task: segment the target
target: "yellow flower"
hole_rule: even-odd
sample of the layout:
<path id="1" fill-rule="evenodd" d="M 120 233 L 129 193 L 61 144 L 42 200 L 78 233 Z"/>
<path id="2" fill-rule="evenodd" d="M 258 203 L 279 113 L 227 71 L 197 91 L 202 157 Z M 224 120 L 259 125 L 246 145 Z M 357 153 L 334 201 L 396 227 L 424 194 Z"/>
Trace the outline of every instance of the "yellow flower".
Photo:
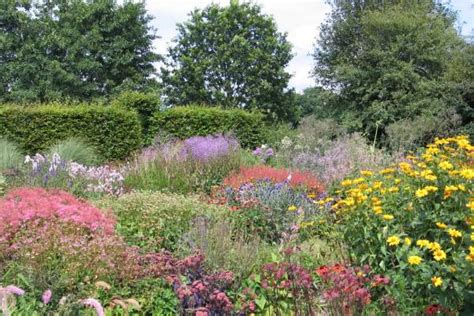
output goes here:
<path id="1" fill-rule="evenodd" d="M 451 196 L 452 192 L 458 191 L 459 188 L 457 186 L 451 185 L 449 185 L 445 187 L 444 192 L 444 197 L 445 199 Z"/>
<path id="2" fill-rule="evenodd" d="M 472 200 L 467 204 L 465 205 L 472 211 L 474 211 L 474 200 Z"/>
<path id="3" fill-rule="evenodd" d="M 288 207 L 288 211 L 294 212 L 295 211 L 298 209 L 295 205 L 292 205 Z"/>
<path id="4" fill-rule="evenodd" d="M 453 165 L 449 162 L 447 161 L 443 161 L 438 164 L 438 167 L 444 170 L 449 170 L 453 169 Z"/>
<path id="5" fill-rule="evenodd" d="M 387 190 L 391 193 L 394 193 L 399 191 L 399 188 L 397 187 L 391 187 Z"/>
<path id="6" fill-rule="evenodd" d="M 430 244 L 429 240 L 417 240 L 416 245 L 420 247 L 421 248 L 428 246 Z"/>
<path id="7" fill-rule="evenodd" d="M 446 259 L 446 253 L 442 250 L 436 250 L 435 252 L 434 250 L 433 257 L 436 261 L 440 261 Z"/>
<path id="8" fill-rule="evenodd" d="M 391 168 L 388 168 L 384 169 L 379 172 L 381 175 L 390 174 L 395 172 L 395 169 Z"/>
<path id="9" fill-rule="evenodd" d="M 418 189 L 415 193 L 416 197 L 421 198 L 426 196 L 430 193 L 425 189 Z"/>
<path id="10" fill-rule="evenodd" d="M 383 214 L 383 219 L 389 221 L 389 220 L 393 220 L 394 218 L 394 216 L 389 214 L 385 214 L 384 216 Z"/>
<path id="11" fill-rule="evenodd" d="M 471 233 L 470 237 L 471 241 L 474 241 L 474 232 L 472 233 Z"/>
<path id="12" fill-rule="evenodd" d="M 373 188 L 376 190 L 381 188 L 383 184 L 383 183 L 379 181 L 375 181 L 373 184 Z"/>
<path id="13" fill-rule="evenodd" d="M 406 237 L 404 239 L 404 244 L 408 246 L 410 246 L 412 244 L 412 240 L 410 238 Z"/>
<path id="14" fill-rule="evenodd" d="M 420 257 L 418 256 L 412 256 L 408 257 L 408 263 L 412 265 L 418 265 L 424 260 Z"/>
<path id="15" fill-rule="evenodd" d="M 438 228 L 443 229 L 447 228 L 447 225 L 443 223 L 439 222 L 437 222 L 436 225 Z"/>
<path id="16" fill-rule="evenodd" d="M 442 285 L 443 281 L 440 277 L 434 276 L 431 278 L 432 284 L 436 287 L 438 287 Z"/>
<path id="17" fill-rule="evenodd" d="M 362 176 L 372 176 L 373 174 L 373 172 L 368 170 L 364 170 L 360 171 L 360 172 Z"/>
<path id="18" fill-rule="evenodd" d="M 437 187 L 433 186 L 426 186 L 425 189 L 429 192 L 435 192 L 439 189 Z"/>
<path id="19" fill-rule="evenodd" d="M 387 243 L 391 246 L 397 246 L 400 242 L 400 238 L 397 236 L 393 235 L 393 236 L 388 237 L 386 241 L 387 241 Z"/>
<path id="20" fill-rule="evenodd" d="M 460 172 L 461 177 L 465 178 L 466 179 L 470 180 L 474 179 L 474 169 L 468 168 L 466 169 L 462 169 Z"/>
<path id="21" fill-rule="evenodd" d="M 450 272 L 454 273 L 455 272 L 457 271 L 456 267 L 454 266 L 450 266 Z"/>
<path id="22" fill-rule="evenodd" d="M 342 187 L 343 186 L 350 186 L 352 183 L 353 182 L 349 179 L 347 179 L 341 182 Z"/>
<path id="23" fill-rule="evenodd" d="M 430 251 L 434 251 L 441 250 L 441 245 L 439 243 L 435 242 L 431 242 L 426 246 Z"/>
<path id="24" fill-rule="evenodd" d="M 448 229 L 448 233 L 451 237 L 456 238 L 460 238 L 462 235 L 463 234 L 459 231 L 455 229 Z"/>
<path id="25" fill-rule="evenodd" d="M 303 222 L 300 224 L 300 228 L 304 228 L 313 226 L 314 225 L 314 221 L 309 221 L 311 222 Z"/>
<path id="26" fill-rule="evenodd" d="M 376 215 L 377 214 L 381 214 L 382 212 L 382 207 L 380 206 L 374 206 L 373 209 Z"/>
<path id="27" fill-rule="evenodd" d="M 311 193 L 307 195 L 308 198 L 313 199 L 317 196 L 315 195 L 317 194 Z"/>
<path id="28" fill-rule="evenodd" d="M 459 190 L 464 191 L 466 191 L 465 185 L 461 184 L 458 185 Z"/>

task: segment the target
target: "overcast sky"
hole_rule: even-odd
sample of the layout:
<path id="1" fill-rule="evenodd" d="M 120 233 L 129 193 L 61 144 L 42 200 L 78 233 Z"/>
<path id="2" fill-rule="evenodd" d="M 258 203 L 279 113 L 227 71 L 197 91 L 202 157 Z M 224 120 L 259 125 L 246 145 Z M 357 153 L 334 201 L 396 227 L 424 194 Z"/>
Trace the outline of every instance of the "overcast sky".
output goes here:
<path id="1" fill-rule="evenodd" d="M 310 54 L 319 32 L 319 26 L 326 16 L 330 9 L 325 0 L 254 0 L 253 2 L 260 4 L 264 13 L 272 15 L 275 19 L 280 32 L 288 32 L 288 39 L 293 45 L 293 52 L 294 56 L 287 69 L 293 75 L 289 85 L 299 91 L 314 85 L 314 80 L 308 76 L 313 64 Z M 176 24 L 187 20 L 189 12 L 196 8 L 202 8 L 211 3 L 218 3 L 226 6 L 231 0 L 146 0 L 146 6 L 150 14 L 154 17 L 153 24 L 157 29 L 157 33 L 161 38 L 155 41 L 155 48 L 158 53 L 165 54 L 167 47 L 171 44 L 171 40 L 176 36 Z M 463 34 L 470 34 L 474 27 L 474 0 L 451 0 L 454 9 L 458 11 Z"/>

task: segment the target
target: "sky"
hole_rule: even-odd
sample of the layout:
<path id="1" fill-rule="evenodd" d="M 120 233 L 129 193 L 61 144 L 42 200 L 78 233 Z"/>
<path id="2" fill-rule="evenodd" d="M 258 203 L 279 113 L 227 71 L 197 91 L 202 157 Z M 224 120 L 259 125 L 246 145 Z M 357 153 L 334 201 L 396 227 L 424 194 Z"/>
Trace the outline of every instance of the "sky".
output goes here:
<path id="1" fill-rule="evenodd" d="M 314 86 L 314 79 L 310 77 L 310 72 L 314 63 L 310 55 L 319 33 L 319 27 L 330 11 L 330 7 L 325 0 L 256 0 L 251 1 L 261 5 L 264 13 L 273 16 L 280 32 L 287 32 L 288 40 L 292 43 L 294 56 L 287 69 L 292 76 L 289 86 L 294 88 L 299 92 L 308 87 Z M 161 37 L 155 40 L 154 47 L 156 52 L 165 55 L 168 47 L 172 44 L 172 39 L 176 37 L 176 24 L 187 20 L 189 12 L 196 8 L 203 8 L 212 2 L 227 6 L 231 0 L 146 0 L 147 11 L 154 17 L 152 24 L 156 29 L 156 34 Z M 474 0 L 452 0 L 451 5 L 459 14 L 458 24 L 463 34 L 471 34 L 474 30 Z"/>

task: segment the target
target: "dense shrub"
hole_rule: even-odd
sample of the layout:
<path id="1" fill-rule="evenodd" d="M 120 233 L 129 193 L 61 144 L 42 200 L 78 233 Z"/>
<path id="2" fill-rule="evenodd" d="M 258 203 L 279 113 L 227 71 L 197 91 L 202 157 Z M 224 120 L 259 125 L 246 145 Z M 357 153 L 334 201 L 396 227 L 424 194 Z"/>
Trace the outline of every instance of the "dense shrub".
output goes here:
<path id="1" fill-rule="evenodd" d="M 474 173 L 472 166 L 474 149 L 466 137 L 461 136 L 450 138 L 438 139 L 418 156 L 407 156 L 405 161 L 395 166 L 377 172 L 361 171 L 362 176 L 341 181 L 339 200 L 331 207 L 338 215 L 345 240 L 353 260 L 362 264 L 368 264 L 376 271 L 388 275 L 393 281 L 392 294 L 399 304 L 407 308 L 406 314 L 418 314 L 423 306 L 438 304 L 454 313 L 462 311 L 467 315 L 473 312 L 473 279 L 474 246 L 473 219 L 474 201 L 472 196 Z"/>
<path id="2" fill-rule="evenodd" d="M 197 197 L 174 194 L 168 194 L 157 192 L 134 192 L 122 196 L 117 199 L 110 198 L 101 201 L 99 205 L 107 208 L 111 208 L 116 214 L 118 222 L 117 230 L 130 245 L 138 246 L 144 251 L 158 251 L 162 249 L 175 250 L 180 242 L 182 237 L 189 229 L 193 219 L 198 216 L 212 216 L 213 213 L 224 212 L 218 207 L 201 202 Z"/>
<path id="3" fill-rule="evenodd" d="M 108 159 L 123 159 L 133 151 L 139 148 L 142 140 L 141 126 L 137 114 L 117 107 L 108 107 L 91 105 L 63 106 L 56 104 L 26 107 L 14 106 L 6 106 L 0 107 L 0 135 L 18 143 L 23 151 L 30 153 L 44 152 L 59 140 L 75 137 L 80 137 L 96 149 L 101 158 Z"/>
<path id="4" fill-rule="evenodd" d="M 213 107 L 207 107 L 190 106 L 186 107 L 176 107 L 156 113 L 152 119 L 149 133 L 152 137 L 160 131 L 166 132 L 178 138 L 183 139 L 198 135 L 203 136 L 220 133 L 227 133 L 231 132 L 235 134 L 242 146 L 254 148 L 265 142 L 265 126 L 263 120 L 263 116 L 257 113 L 252 113 L 242 110 L 235 109 L 229 110 L 224 110 Z"/>
<path id="5" fill-rule="evenodd" d="M 185 193 L 195 191 L 211 192 L 212 188 L 220 184 L 223 178 L 235 169 L 239 168 L 241 161 L 239 153 L 239 145 L 235 138 L 221 135 L 213 136 L 195 136 L 183 141 L 172 140 L 164 143 L 158 143 L 143 150 L 131 166 L 126 178 L 126 184 L 132 188 L 146 190 L 167 190 L 172 192 Z"/>

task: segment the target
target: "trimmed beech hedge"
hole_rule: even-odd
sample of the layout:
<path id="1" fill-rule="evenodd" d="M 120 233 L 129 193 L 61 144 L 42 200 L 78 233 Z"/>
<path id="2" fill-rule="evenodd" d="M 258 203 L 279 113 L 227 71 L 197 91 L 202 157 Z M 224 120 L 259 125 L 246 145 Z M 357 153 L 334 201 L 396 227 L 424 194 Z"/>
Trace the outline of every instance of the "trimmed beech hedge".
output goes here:
<path id="1" fill-rule="evenodd" d="M 203 136 L 212 134 L 232 132 L 239 140 L 242 146 L 254 148 L 266 142 L 264 118 L 262 114 L 255 112 L 250 112 L 238 109 L 233 109 L 225 110 L 214 107 L 190 106 L 178 106 L 162 111 L 156 112 L 151 120 L 149 128 L 149 137 L 153 137 L 160 132 L 164 132 L 178 138 L 183 139 L 198 135 Z"/>
<path id="2" fill-rule="evenodd" d="M 29 106 L 28 107 L 11 105 L 0 106 L 0 135 L 15 142 L 27 153 L 43 152 L 49 147 L 59 141 L 71 137 L 79 137 L 92 146 L 94 146 L 103 159 L 112 160 L 123 159 L 133 151 L 139 148 L 142 142 L 142 130 L 137 113 L 116 107 L 108 107 L 101 105 L 82 105 L 68 106 L 57 104 Z"/>

